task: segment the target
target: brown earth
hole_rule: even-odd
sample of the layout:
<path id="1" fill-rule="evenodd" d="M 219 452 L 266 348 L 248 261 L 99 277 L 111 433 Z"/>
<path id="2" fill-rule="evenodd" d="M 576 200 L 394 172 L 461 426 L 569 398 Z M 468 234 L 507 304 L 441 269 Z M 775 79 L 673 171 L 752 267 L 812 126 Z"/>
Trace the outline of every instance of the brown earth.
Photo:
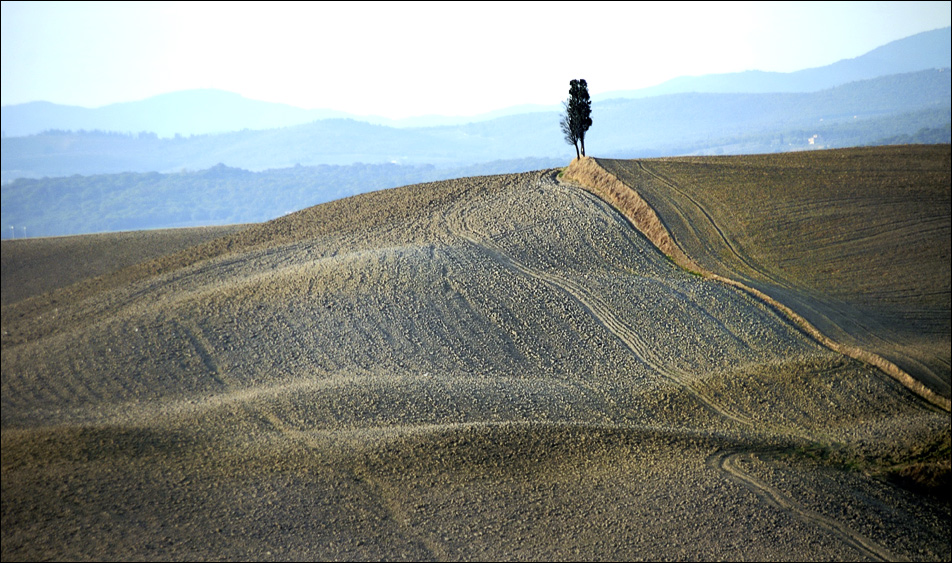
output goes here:
<path id="1" fill-rule="evenodd" d="M 84 279 L 103 275 L 211 240 L 231 234 L 243 229 L 244 225 L 150 230 L 62 237 L 34 238 L 2 241 L 2 304 L 5 305 L 76 283 Z"/>
<path id="2" fill-rule="evenodd" d="M 2 309 L 2 559 L 412 559 L 419 560 L 554 559 L 948 560 L 950 505 L 928 482 L 949 459 L 949 414 L 914 395 L 883 372 L 821 346 L 772 308 L 747 293 L 679 269 L 605 202 L 544 172 L 442 181 L 373 193 L 316 207 L 134 265 L 8 303 Z M 105 247 L 87 238 L 90 256 Z M 921 486 L 915 490 L 898 484 L 901 477 Z"/>
<path id="3" fill-rule="evenodd" d="M 950 267 L 952 158 L 949 145 L 915 145 L 806 152 L 778 155 L 654 159 L 642 161 L 598 160 L 599 167 L 632 188 L 661 216 L 676 245 L 703 269 L 748 284 L 788 306 L 833 340 L 883 356 L 944 399 L 940 402 L 947 410 L 952 387 L 950 324 Z"/>

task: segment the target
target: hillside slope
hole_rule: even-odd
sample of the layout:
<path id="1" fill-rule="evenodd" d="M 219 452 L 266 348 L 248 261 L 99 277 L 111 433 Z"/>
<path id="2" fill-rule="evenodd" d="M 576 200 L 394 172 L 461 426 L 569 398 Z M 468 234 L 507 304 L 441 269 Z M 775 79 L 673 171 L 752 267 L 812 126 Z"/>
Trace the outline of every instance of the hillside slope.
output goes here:
<path id="1" fill-rule="evenodd" d="M 917 477 L 924 484 L 949 455 L 948 414 L 930 406 L 878 371 L 822 348 L 771 309 L 738 290 L 686 273 L 672 263 L 607 204 L 546 171 L 422 184 L 349 198 L 309 209 L 180 251 L 2 307 L 2 559 L 56 558 L 291 559 L 888 559 L 943 560 L 949 553 L 949 502 L 896 486 L 876 476 Z"/>
<path id="2" fill-rule="evenodd" d="M 764 155 L 710 158 L 657 159 L 648 161 L 598 160 L 600 166 L 637 190 L 662 218 L 679 247 L 706 270 L 747 283 L 793 309 L 829 337 L 883 355 L 948 400 L 952 378 L 950 370 L 950 286 L 950 189 L 952 173 L 949 145 L 866 148 L 793 154 L 780 157 Z"/>
<path id="3" fill-rule="evenodd" d="M 247 225 L 230 225 L 226 226 L 134 231 L 66 237 L 47 237 L 2 241 L 2 304 L 7 305 L 20 300 L 74 284 L 91 277 L 103 275 L 220 237 L 232 234 Z"/>

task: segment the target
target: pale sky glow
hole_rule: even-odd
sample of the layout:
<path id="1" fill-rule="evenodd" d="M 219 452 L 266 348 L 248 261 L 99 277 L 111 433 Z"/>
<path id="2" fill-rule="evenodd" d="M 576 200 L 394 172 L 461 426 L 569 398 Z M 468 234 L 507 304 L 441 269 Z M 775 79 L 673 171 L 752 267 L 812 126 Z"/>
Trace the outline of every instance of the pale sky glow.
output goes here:
<path id="1" fill-rule="evenodd" d="M 521 104 L 557 104 L 566 97 L 570 78 L 587 78 L 592 94 L 651 86 L 675 77 L 748 70 L 791 71 L 820 66 L 861 55 L 892 40 L 951 25 L 950 2 L 638 2 L 423 3 L 271 2 L 102 3 L 2 2 L 2 106 L 40 100 L 62 104 L 95 107 L 186 89 L 214 88 L 235 92 L 252 99 L 396 118 L 428 114 L 469 115 Z"/>

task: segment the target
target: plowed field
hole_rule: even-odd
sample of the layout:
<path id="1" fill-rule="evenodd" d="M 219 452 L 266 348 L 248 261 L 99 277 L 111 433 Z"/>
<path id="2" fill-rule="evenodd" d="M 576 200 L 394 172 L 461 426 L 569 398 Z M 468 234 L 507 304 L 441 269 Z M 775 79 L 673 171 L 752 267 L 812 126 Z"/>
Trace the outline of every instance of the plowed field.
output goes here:
<path id="1" fill-rule="evenodd" d="M 2 311 L 2 559 L 411 559 L 418 560 L 555 559 L 948 560 L 950 505 L 930 488 L 948 467 L 949 414 L 914 395 L 888 375 L 820 345 L 773 308 L 738 289 L 688 273 L 673 264 L 608 204 L 546 171 L 414 185 L 326 204 L 27 298 L 6 302 Z M 3 243 L 5 278 L 16 275 L 5 258 L 13 241 Z"/>
<path id="2" fill-rule="evenodd" d="M 952 387 L 950 324 L 950 272 L 952 229 L 950 154 L 949 145 L 888 147 L 715 158 L 678 158 L 643 161 L 598 160 L 604 168 L 635 189 L 656 209 L 683 250 L 701 265 L 717 273 L 750 284 L 791 307 L 832 338 L 876 352 L 900 366 L 946 399 Z"/>

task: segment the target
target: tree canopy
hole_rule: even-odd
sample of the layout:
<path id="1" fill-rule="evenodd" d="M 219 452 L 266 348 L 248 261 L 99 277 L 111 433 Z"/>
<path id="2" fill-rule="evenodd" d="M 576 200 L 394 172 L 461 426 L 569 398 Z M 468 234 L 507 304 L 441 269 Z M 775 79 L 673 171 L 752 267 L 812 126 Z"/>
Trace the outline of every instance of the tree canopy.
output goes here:
<path id="1" fill-rule="evenodd" d="M 583 79 L 574 79 L 570 81 L 569 99 L 564 102 L 565 112 L 560 122 L 560 126 L 567 143 L 576 147 L 577 157 L 586 155 L 584 142 L 585 134 L 592 124 L 591 113 L 591 101 L 587 87 L 587 82 Z"/>

